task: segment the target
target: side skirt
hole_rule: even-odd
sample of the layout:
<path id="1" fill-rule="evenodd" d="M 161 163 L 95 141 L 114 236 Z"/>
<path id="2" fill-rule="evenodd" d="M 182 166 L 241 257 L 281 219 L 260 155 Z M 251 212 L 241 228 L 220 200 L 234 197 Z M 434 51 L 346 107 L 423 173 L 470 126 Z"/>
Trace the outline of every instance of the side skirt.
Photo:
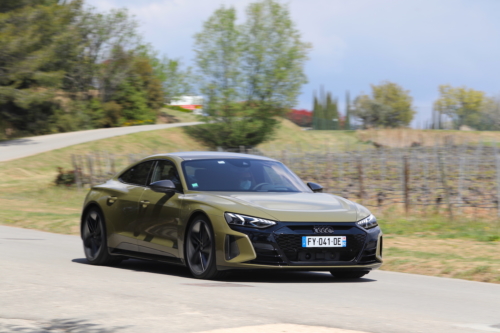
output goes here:
<path id="1" fill-rule="evenodd" d="M 112 248 L 109 247 L 108 250 L 111 255 L 117 255 L 124 256 L 137 259 L 150 260 L 156 261 L 185 266 L 185 263 L 180 259 L 175 257 L 171 257 L 152 254 L 127 250 Z"/>

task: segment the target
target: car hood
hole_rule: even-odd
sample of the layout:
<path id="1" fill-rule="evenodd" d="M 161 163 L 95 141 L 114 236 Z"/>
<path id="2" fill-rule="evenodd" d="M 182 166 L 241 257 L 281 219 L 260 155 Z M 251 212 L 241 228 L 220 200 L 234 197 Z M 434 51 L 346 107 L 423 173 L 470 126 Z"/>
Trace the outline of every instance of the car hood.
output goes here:
<path id="1" fill-rule="evenodd" d="M 214 196 L 230 201 L 234 204 L 238 204 L 244 207 L 243 211 L 232 211 L 236 213 L 246 213 L 251 206 L 255 212 L 255 217 L 260 211 L 266 214 L 258 217 L 270 218 L 271 217 L 276 220 L 290 222 L 354 222 L 369 215 L 371 213 L 364 207 L 346 199 L 331 194 L 321 193 L 235 193 L 229 194 L 221 192 L 211 194 Z M 231 205 L 232 210 L 238 209 L 235 205 Z"/>

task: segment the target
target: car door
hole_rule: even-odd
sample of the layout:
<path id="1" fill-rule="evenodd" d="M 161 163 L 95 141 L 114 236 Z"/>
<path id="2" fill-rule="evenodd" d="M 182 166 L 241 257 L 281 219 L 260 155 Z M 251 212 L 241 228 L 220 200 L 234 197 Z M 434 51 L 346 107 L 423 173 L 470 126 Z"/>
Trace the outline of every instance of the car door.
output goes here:
<path id="1" fill-rule="evenodd" d="M 155 192 L 148 187 L 144 191 L 140 201 L 143 206 L 141 211 L 140 226 L 139 225 L 140 234 L 136 237 L 138 246 L 140 252 L 171 257 L 178 257 L 179 253 L 178 248 L 178 227 L 180 224 L 180 215 L 182 203 L 182 187 L 178 173 L 174 163 L 169 160 L 158 160 L 152 173 L 151 179 L 151 183 L 161 180 L 171 180 L 177 186 L 177 191 L 169 193 L 161 193 Z"/>
<path id="2" fill-rule="evenodd" d="M 118 179 L 120 183 L 120 190 L 115 192 L 114 195 L 108 198 L 108 203 L 113 212 L 113 220 L 112 218 L 114 232 L 109 239 L 109 246 L 119 250 L 134 251 L 138 251 L 136 237 L 139 233 L 139 220 L 142 207 L 139 202 L 146 187 L 153 166 L 156 161 L 146 161 L 130 168 L 123 173 Z"/>

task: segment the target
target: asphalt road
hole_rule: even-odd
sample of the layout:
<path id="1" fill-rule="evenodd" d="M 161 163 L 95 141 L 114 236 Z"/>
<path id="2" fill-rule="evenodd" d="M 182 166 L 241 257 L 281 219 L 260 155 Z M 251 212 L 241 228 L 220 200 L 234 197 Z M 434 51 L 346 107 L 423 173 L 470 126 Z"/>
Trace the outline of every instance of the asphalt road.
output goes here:
<path id="1" fill-rule="evenodd" d="M 198 122 L 191 122 L 187 123 L 181 123 L 135 126 L 97 129 L 91 130 L 62 133 L 32 137 L 0 142 L 0 162 L 24 157 L 48 151 L 86 142 L 117 136 L 140 132 L 201 124 Z"/>
<path id="2" fill-rule="evenodd" d="M 199 332 L 219 329 L 219 332 L 340 332 L 336 328 L 376 333 L 410 332 L 500 332 L 500 285 L 380 271 L 373 272 L 358 281 L 335 280 L 328 273 L 316 272 L 240 272 L 223 281 L 202 281 L 191 278 L 185 268 L 147 261 L 127 260 L 117 267 L 90 266 L 86 263 L 79 237 L 0 226 L 0 332 Z"/>

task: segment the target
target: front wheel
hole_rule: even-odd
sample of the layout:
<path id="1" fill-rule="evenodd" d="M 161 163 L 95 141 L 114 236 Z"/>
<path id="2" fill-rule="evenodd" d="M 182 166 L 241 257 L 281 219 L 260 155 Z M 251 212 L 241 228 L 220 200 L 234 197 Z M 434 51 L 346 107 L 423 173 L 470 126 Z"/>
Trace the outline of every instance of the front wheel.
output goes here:
<path id="1" fill-rule="evenodd" d="M 193 276 L 200 279 L 220 279 L 225 275 L 224 272 L 219 272 L 216 267 L 215 248 L 215 239 L 211 224 L 206 217 L 199 216 L 191 223 L 187 231 L 186 248 L 186 259 L 187 265 Z"/>
<path id="2" fill-rule="evenodd" d="M 111 265 L 118 264 L 123 258 L 111 256 L 108 252 L 106 234 L 103 215 L 97 208 L 94 207 L 89 209 L 86 213 L 82 224 L 81 235 L 83 242 L 84 252 L 87 260 L 90 264 L 97 265 Z"/>
<path id="3" fill-rule="evenodd" d="M 330 271 L 330 272 L 335 278 L 348 279 L 355 279 L 360 278 L 369 273 L 368 271 Z"/>

